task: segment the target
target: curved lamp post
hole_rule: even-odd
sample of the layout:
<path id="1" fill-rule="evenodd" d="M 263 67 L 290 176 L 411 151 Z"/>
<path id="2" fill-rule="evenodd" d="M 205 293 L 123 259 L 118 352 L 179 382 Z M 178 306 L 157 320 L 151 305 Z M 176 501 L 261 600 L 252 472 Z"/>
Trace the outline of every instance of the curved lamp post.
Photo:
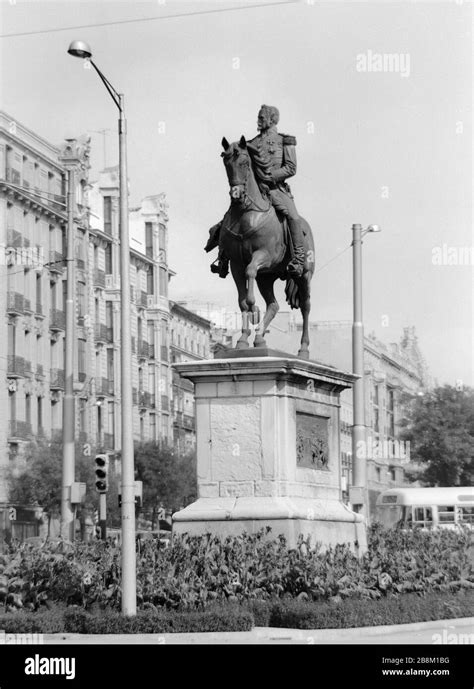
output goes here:
<path id="1" fill-rule="evenodd" d="M 366 502 L 367 498 L 367 455 L 364 383 L 364 337 L 362 307 L 362 237 L 369 232 L 380 232 L 381 228 L 377 225 L 370 225 L 364 231 L 359 223 L 352 226 L 353 236 L 353 311 L 352 344 L 353 373 L 359 376 L 353 385 L 353 416 L 352 439 L 352 465 L 353 469 L 352 482 L 352 493 L 350 501 L 356 511 L 367 512 Z"/>
<path id="2" fill-rule="evenodd" d="M 136 614 L 136 562 L 134 468 L 132 394 L 131 355 L 130 282 L 127 169 L 126 144 L 126 121 L 124 111 L 124 95 L 118 93 L 92 60 L 92 50 L 86 42 L 76 40 L 69 45 L 68 53 L 72 56 L 88 60 L 99 76 L 119 111 L 118 131 L 119 135 L 119 188 L 120 210 L 119 214 L 121 289 L 121 448 L 122 452 L 121 463 L 122 503 L 121 507 L 122 527 L 122 610 L 123 614 L 131 616 Z"/>

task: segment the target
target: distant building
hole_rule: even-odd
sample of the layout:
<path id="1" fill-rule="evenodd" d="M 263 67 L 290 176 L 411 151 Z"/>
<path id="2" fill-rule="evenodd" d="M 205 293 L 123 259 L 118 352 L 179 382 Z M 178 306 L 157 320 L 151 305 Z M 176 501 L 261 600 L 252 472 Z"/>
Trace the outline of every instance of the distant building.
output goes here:
<path id="1" fill-rule="evenodd" d="M 206 359 L 210 357 L 210 342 L 211 322 L 187 308 L 181 303 L 171 301 L 170 305 L 171 321 L 171 359 L 173 363 L 193 360 Z M 174 446 L 181 450 L 191 449 L 195 444 L 195 413 L 194 386 L 191 381 L 181 378 L 177 372 L 173 370 L 173 408 L 174 430 Z"/>
<path id="2" fill-rule="evenodd" d="M 144 198 L 140 205 L 129 209 L 131 330 L 132 336 L 133 434 L 135 441 L 172 441 L 171 390 L 171 377 L 168 333 L 170 317 L 168 297 L 168 281 L 172 272 L 167 265 L 167 206 L 164 193 Z M 98 181 L 93 184 L 89 193 L 90 207 L 89 260 L 93 275 L 93 291 L 79 308 L 80 316 L 92 313 L 95 332 L 91 355 L 84 358 L 85 382 L 79 394 L 80 405 L 86 410 L 79 420 L 81 433 L 90 433 L 105 450 L 111 452 L 120 449 L 121 408 L 120 387 L 120 256 L 118 167 L 111 167 L 101 172 Z"/>

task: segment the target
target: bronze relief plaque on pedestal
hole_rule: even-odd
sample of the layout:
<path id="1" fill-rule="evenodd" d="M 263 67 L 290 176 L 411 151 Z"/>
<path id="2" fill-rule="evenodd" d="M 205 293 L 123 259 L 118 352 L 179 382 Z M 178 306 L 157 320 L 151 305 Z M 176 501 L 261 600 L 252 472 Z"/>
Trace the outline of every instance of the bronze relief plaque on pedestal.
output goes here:
<path id="1" fill-rule="evenodd" d="M 301 467 L 322 470 L 329 470 L 328 422 L 328 418 L 300 412 L 296 412 L 297 467 Z"/>

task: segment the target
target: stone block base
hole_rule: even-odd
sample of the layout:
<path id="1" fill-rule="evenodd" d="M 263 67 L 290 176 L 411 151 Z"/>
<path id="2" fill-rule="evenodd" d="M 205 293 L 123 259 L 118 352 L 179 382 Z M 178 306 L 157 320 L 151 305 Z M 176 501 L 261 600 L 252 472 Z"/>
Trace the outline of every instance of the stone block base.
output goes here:
<path id="1" fill-rule="evenodd" d="M 217 498 L 201 498 L 189 506 L 173 515 L 173 534 L 202 535 L 208 533 L 224 538 L 229 535 L 238 535 L 244 532 L 255 533 L 266 527 L 271 527 L 268 538 L 275 538 L 282 534 L 286 539 L 289 547 L 295 547 L 300 535 L 306 538 L 310 535 L 312 544 L 321 543 L 323 548 L 332 545 L 348 543 L 357 555 L 361 555 L 367 547 L 364 517 L 353 512 L 342 503 L 334 500 L 322 500 L 288 497 L 221 497 Z"/>

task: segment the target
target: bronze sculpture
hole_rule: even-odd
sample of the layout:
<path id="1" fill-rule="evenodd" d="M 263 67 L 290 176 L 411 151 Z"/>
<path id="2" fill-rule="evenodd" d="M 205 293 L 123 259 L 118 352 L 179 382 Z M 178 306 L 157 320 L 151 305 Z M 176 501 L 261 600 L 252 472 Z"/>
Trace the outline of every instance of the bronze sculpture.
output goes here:
<path id="1" fill-rule="evenodd" d="M 223 158 L 230 185 L 231 204 L 222 222 L 211 228 L 209 241 L 205 248 L 207 252 L 217 245 L 217 234 L 221 259 L 220 276 L 225 277 L 228 260 L 238 291 L 239 306 L 243 316 L 241 336 L 236 345 L 238 349 L 247 348 L 250 334 L 249 320 L 256 325 L 254 347 L 264 347 L 267 328 L 279 309 L 273 290 L 275 279 L 286 280 L 286 299 L 291 308 L 300 308 L 303 316 L 302 336 L 298 357 L 309 358 L 309 339 L 310 285 L 314 269 L 314 241 L 309 224 L 297 214 L 290 191 L 284 181 L 296 169 L 291 157 L 293 138 L 277 134 L 273 129 L 266 138 L 258 137 L 248 143 L 244 137 L 231 144 L 223 137 Z M 255 301 L 255 281 L 266 303 L 266 310 L 262 324 Z M 258 115 L 260 120 L 271 115 L 273 110 L 264 105 Z"/>

